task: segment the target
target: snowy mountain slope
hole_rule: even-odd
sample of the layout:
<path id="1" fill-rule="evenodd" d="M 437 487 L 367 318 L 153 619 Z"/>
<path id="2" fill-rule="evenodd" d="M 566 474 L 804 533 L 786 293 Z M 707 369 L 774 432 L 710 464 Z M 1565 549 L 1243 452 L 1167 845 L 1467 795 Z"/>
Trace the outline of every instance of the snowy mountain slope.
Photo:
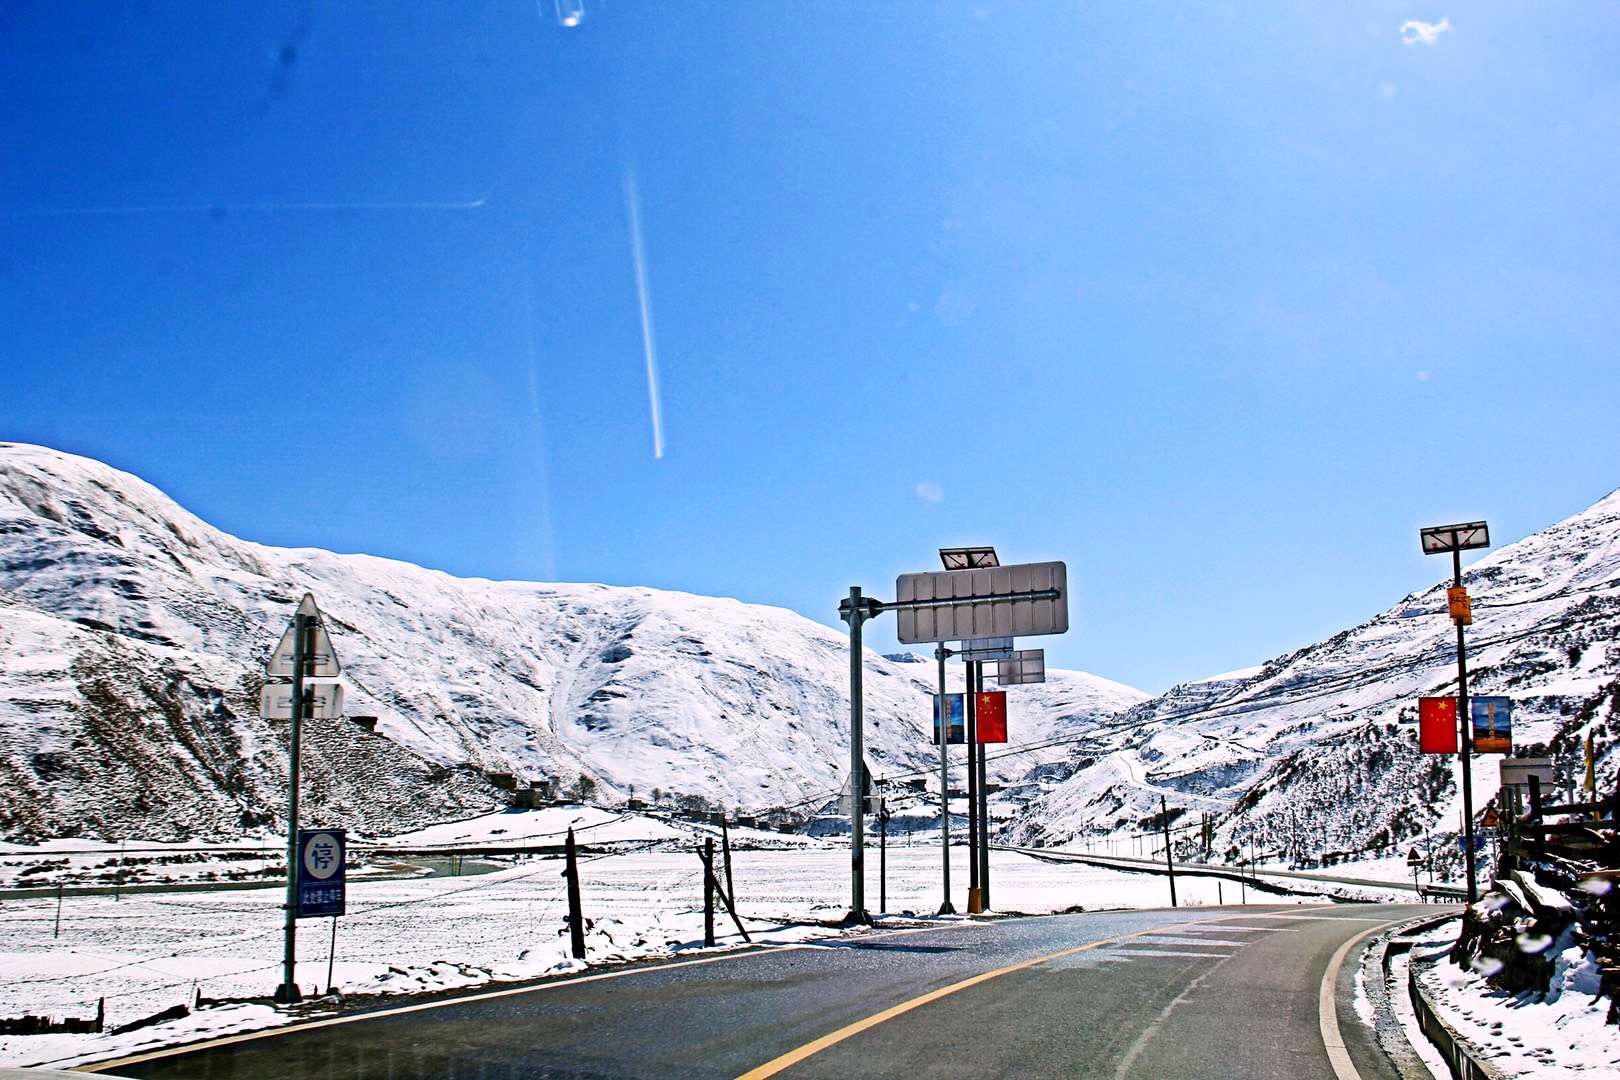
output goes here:
<path id="1" fill-rule="evenodd" d="M 1455 631 L 1445 612 L 1445 580 L 1328 639 L 1252 669 L 1177 686 L 1119 716 L 1113 739 L 1087 746 L 1076 756 L 1074 774 L 1022 810 L 1014 834 L 1051 841 L 1135 827 L 1158 813 L 1161 796 L 1195 820 L 1201 810 L 1218 814 L 1216 855 L 1250 843 L 1303 860 L 1458 828 L 1454 759 L 1417 755 L 1413 726 L 1417 696 L 1456 692 Z M 1594 725 L 1606 758 L 1620 717 L 1620 494 L 1616 491 L 1580 513 L 1494 552 L 1464 573 L 1476 616 L 1468 633 L 1471 693 L 1511 695 L 1515 703 L 1515 745 L 1523 751 L 1547 746 L 1567 771 L 1573 764 L 1578 733 Z M 1473 768 L 1477 812 L 1497 790 L 1497 761 L 1481 756 Z"/>
<path id="2" fill-rule="evenodd" d="M 218 532 L 145 482 L 98 463 L 36 446 L 0 442 L 0 591 L 6 647 L 0 673 L 0 772 L 18 796 L 0 811 L 0 830 L 9 835 L 89 835 L 220 836 L 268 825 L 285 785 L 285 733 L 257 718 L 255 703 L 263 662 L 304 590 L 317 595 L 345 669 L 348 714 L 379 716 L 376 736 L 345 722 L 314 726 L 331 745 L 311 757 L 311 814 L 370 830 L 411 826 L 486 809 L 500 798 L 488 775 L 595 781 L 599 798 L 681 796 L 747 809 L 781 805 L 838 786 L 847 767 L 847 638 L 786 610 L 650 589 L 460 579 L 410 564 L 368 556 L 262 546 Z M 866 657 L 867 746 L 874 769 L 897 774 L 935 760 L 925 732 L 932 667 Z M 1072 672 L 1070 695 L 1033 714 L 1026 733 L 1086 722 L 1135 703 L 1141 695 L 1103 680 Z"/>

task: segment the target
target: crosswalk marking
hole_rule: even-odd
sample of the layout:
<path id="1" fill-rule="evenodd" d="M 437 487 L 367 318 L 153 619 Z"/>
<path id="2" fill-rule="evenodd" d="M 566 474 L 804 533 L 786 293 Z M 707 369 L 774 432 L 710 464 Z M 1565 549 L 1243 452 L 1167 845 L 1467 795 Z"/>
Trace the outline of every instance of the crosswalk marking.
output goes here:
<path id="1" fill-rule="evenodd" d="M 1227 918 L 1264 919 L 1301 921 L 1317 921 L 1330 920 L 1350 922 L 1358 922 L 1381 923 L 1388 920 L 1376 918 L 1324 915 L 1302 915 L 1263 913 L 1228 916 Z"/>

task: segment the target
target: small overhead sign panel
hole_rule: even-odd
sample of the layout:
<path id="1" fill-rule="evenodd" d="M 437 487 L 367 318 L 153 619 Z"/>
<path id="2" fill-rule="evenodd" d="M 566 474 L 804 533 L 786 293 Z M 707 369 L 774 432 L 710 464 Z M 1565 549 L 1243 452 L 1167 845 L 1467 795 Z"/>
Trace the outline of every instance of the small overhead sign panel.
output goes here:
<path id="1" fill-rule="evenodd" d="M 968 640 L 973 638 L 1028 636 L 1065 633 L 1068 628 L 1066 565 L 1059 561 L 977 569 L 903 574 L 897 579 L 895 608 L 898 622 L 898 640 L 904 644 Z"/>
<path id="2" fill-rule="evenodd" d="M 304 719 L 336 719 L 344 716 L 344 689 L 340 683 L 324 684 L 306 684 L 304 688 Z M 260 716 L 266 720 L 291 720 L 293 711 L 293 685 L 286 683 L 274 683 L 262 685 L 260 697 Z"/>
<path id="3" fill-rule="evenodd" d="M 1003 686 L 1045 683 L 1044 649 L 1016 650 L 1010 658 L 999 660 L 997 667 L 997 683 Z"/>
<path id="4" fill-rule="evenodd" d="M 998 661 L 1011 657 L 1014 652 L 1014 639 L 1010 637 L 993 637 L 995 638 L 971 639 L 962 642 L 957 654 L 958 658 L 964 661 Z"/>
<path id="5" fill-rule="evenodd" d="M 1501 760 L 1499 764 L 1501 785 L 1505 787 L 1528 785 L 1529 778 L 1533 776 L 1545 787 L 1550 787 L 1556 783 L 1556 774 L 1552 757 L 1525 757 L 1517 758 L 1509 757 Z"/>
<path id="6" fill-rule="evenodd" d="M 298 615 L 307 619 L 306 625 L 313 622 L 313 632 L 306 635 L 303 676 L 319 678 L 335 678 L 341 676 L 341 667 L 312 594 L 306 593 L 297 611 L 274 650 L 265 669 L 267 675 L 273 677 L 292 677 L 294 673 L 294 637 Z"/>
<path id="7" fill-rule="evenodd" d="M 1490 547 L 1487 522 L 1479 521 L 1426 528 L 1419 530 L 1422 549 L 1425 554 L 1444 553 Z"/>
<path id="8" fill-rule="evenodd" d="M 869 764 L 863 762 L 862 777 L 862 795 L 861 804 L 863 813 L 875 813 L 878 808 L 878 801 L 873 794 L 872 774 Z M 848 817 L 855 813 L 855 801 L 853 793 L 853 778 L 847 775 L 838 796 L 839 811 Z"/>

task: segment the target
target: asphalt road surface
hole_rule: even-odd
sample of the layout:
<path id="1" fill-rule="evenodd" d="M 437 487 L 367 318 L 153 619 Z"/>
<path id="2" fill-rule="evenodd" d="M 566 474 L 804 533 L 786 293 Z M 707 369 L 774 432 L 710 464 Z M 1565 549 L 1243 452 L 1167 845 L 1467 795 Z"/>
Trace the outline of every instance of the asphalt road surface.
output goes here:
<path id="1" fill-rule="evenodd" d="M 1352 1005 L 1357 939 L 1382 925 L 1436 913 L 1424 905 L 1294 905 L 1094 913 L 974 922 L 624 969 L 406 1008 L 394 1006 L 154 1057 L 105 1063 L 104 1070 L 124 1076 L 161 1078 L 682 1077 L 1115 1077 L 1149 1080 L 1350 1077 L 1390 1080 L 1396 1076 Z M 1348 957 L 1325 986 L 1324 975 L 1338 957 Z"/>

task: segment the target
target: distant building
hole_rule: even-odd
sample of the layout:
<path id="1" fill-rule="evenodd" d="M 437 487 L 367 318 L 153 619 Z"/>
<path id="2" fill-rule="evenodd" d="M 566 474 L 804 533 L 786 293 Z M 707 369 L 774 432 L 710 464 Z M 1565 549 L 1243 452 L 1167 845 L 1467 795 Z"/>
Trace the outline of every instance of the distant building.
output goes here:
<path id="1" fill-rule="evenodd" d="M 555 800 L 555 790 L 554 781 L 547 779 L 530 781 L 526 787 L 514 788 L 511 806 L 523 808 L 537 808 L 552 804 Z"/>

